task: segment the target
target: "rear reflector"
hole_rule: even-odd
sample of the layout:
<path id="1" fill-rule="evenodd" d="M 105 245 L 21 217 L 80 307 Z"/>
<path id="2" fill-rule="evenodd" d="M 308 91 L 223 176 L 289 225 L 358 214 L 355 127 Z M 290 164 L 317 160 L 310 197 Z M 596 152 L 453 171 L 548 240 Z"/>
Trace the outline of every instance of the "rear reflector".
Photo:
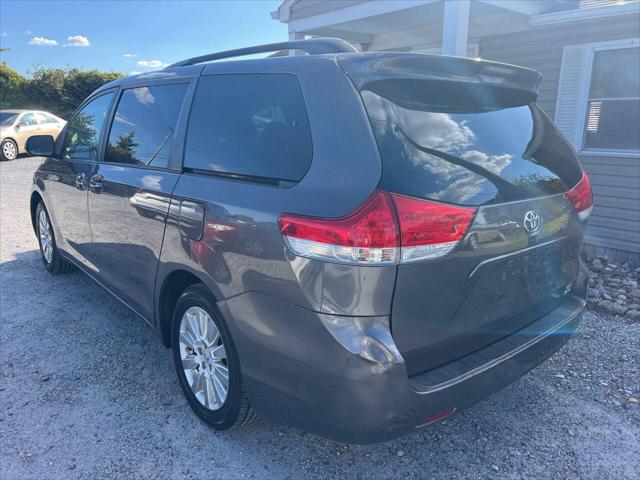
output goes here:
<path id="1" fill-rule="evenodd" d="M 593 208 L 593 201 L 591 188 L 589 178 L 586 172 L 583 172 L 583 175 L 580 181 L 570 190 L 566 194 L 567 197 L 572 204 L 577 213 L 580 220 L 586 220 L 589 216 Z"/>
<path id="2" fill-rule="evenodd" d="M 288 214 L 282 214 L 279 219 L 280 230 L 290 250 L 297 255 L 312 258 L 352 264 L 381 265 L 413 262 L 438 258 L 447 254 L 456 246 L 466 233 L 476 212 L 474 208 L 452 206 L 379 191 L 375 191 L 360 208 L 347 216 L 335 219 L 326 219 Z"/>
<path id="3" fill-rule="evenodd" d="M 467 207 L 462 207 L 417 199 L 395 194 L 391 194 L 398 216 L 401 234 L 401 263 L 439 258 L 449 253 L 465 235 L 474 217 L 476 209 Z"/>
<path id="4" fill-rule="evenodd" d="M 455 407 L 451 407 L 451 408 L 435 414 L 421 421 L 416 427 L 417 428 L 424 427 L 431 424 L 448 417 L 454 413 L 455 413 L 456 409 Z"/>

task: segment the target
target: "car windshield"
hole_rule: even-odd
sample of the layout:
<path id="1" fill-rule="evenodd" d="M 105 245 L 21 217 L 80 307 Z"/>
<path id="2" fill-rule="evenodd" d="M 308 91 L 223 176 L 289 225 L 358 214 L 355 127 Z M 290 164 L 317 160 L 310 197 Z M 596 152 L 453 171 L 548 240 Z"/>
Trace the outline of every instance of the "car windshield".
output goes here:
<path id="1" fill-rule="evenodd" d="M 9 126 L 13 124 L 15 120 L 18 115 L 18 113 L 14 112 L 0 112 L 0 126 Z"/>

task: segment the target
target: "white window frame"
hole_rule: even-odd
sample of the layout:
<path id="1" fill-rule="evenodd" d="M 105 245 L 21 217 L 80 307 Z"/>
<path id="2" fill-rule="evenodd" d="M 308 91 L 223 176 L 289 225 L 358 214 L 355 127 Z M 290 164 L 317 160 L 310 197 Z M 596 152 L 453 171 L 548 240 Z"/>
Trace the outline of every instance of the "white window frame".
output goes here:
<path id="1" fill-rule="evenodd" d="M 584 142 L 587 119 L 587 110 L 593 70 L 593 62 L 596 52 L 610 50 L 639 47 L 640 45 L 640 38 L 629 39 L 592 43 L 583 45 L 584 49 L 583 53 L 584 57 L 582 68 L 582 75 L 583 80 L 578 98 L 578 112 L 577 119 L 580 123 L 577 125 L 576 132 L 575 144 L 580 155 L 592 156 L 637 157 L 640 155 L 640 150 L 610 149 L 588 149 L 584 148 Z"/>

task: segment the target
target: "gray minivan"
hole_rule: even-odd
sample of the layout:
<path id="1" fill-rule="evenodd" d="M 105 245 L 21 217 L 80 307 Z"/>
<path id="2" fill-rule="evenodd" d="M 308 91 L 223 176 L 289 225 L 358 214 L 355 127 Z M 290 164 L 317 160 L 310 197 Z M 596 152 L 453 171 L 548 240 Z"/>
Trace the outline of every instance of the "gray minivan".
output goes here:
<path id="1" fill-rule="evenodd" d="M 585 305 L 587 272 L 579 257 L 584 227 L 592 206 L 590 183 L 570 146 L 535 102 L 540 74 L 521 67 L 471 59 L 408 53 L 360 53 L 341 40 L 317 39 L 261 46 L 191 58 L 160 71 L 117 80 L 97 90 L 76 111 L 55 144 L 50 136 L 31 137 L 28 151 L 45 157 L 34 176 L 30 211 L 46 269 L 55 274 L 80 268 L 155 328 L 173 355 L 180 386 L 197 415 L 218 431 L 251 421 L 257 414 L 337 440 L 367 443 L 393 438 L 443 419 L 518 379 L 561 347 L 575 330 Z M 213 63 L 241 55 L 288 50 L 307 54 Z"/>

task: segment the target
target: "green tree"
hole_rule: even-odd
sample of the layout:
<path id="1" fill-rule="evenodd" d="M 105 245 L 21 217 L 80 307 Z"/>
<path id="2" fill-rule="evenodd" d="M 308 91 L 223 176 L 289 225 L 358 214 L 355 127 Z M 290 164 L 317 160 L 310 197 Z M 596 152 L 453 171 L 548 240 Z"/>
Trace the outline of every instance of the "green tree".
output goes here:
<path id="1" fill-rule="evenodd" d="M 51 112 L 64 118 L 68 117 L 90 93 L 107 83 L 122 77 L 122 74 L 115 72 L 102 72 L 94 69 L 86 71 L 75 68 L 46 68 L 38 66 L 31 70 L 26 78 L 9 67 L 5 62 L 0 67 L 0 108 L 12 108 L 39 109 Z"/>
<path id="2" fill-rule="evenodd" d="M 31 71 L 31 77 L 25 86 L 25 95 L 32 103 L 26 108 L 39 108 L 49 111 L 66 118 L 76 109 L 89 94 L 105 84 L 122 77 L 122 74 L 114 72 L 101 72 L 97 70 L 84 71 L 76 68 L 47 68 L 37 67 Z"/>
<path id="3" fill-rule="evenodd" d="M 134 157 L 135 150 L 140 144 L 134 141 L 135 136 L 135 132 L 130 132 L 127 134 L 123 134 L 119 136 L 114 147 L 109 143 L 107 147 L 107 155 L 110 161 L 125 163 L 140 163 Z"/>
<path id="4" fill-rule="evenodd" d="M 23 91 L 26 79 L 17 72 L 9 67 L 3 62 L 0 66 L 0 109 L 15 107 L 24 102 Z"/>

